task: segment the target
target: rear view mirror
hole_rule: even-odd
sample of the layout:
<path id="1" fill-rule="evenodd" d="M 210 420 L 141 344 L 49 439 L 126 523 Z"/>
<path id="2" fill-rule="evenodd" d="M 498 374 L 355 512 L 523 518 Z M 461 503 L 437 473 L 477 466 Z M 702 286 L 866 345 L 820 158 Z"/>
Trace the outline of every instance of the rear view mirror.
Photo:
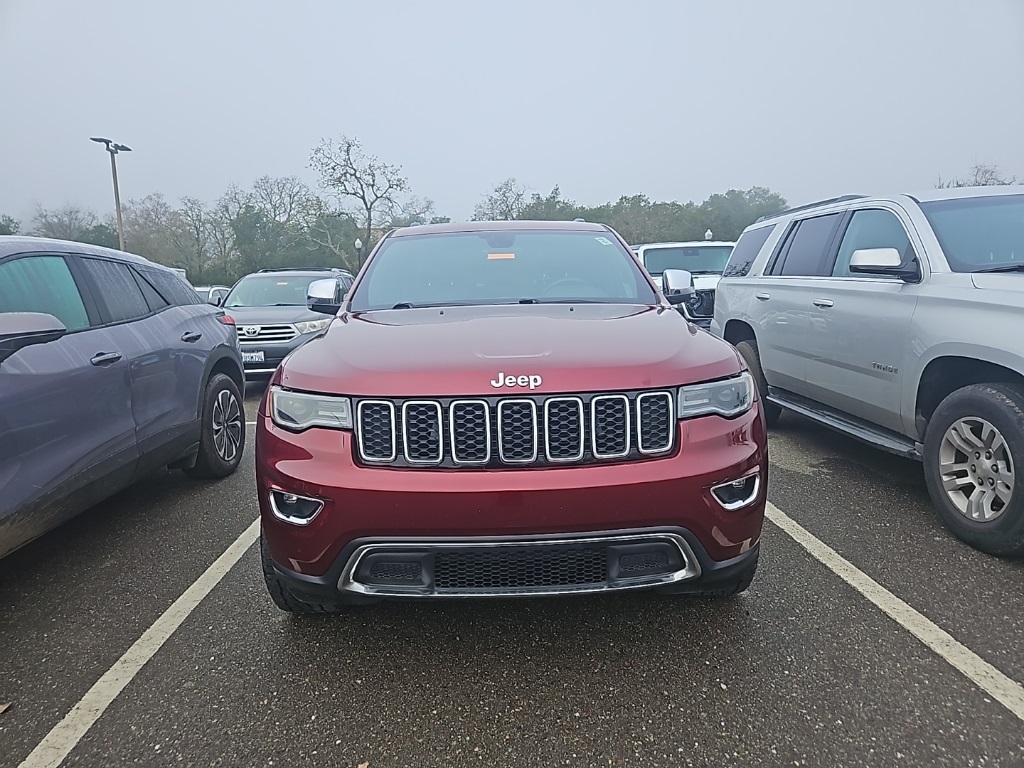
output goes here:
<path id="1" fill-rule="evenodd" d="M 32 345 L 49 343 L 58 340 L 68 331 L 62 322 L 52 315 L 40 313 L 0 313 L 0 364 L 21 349 Z"/>
<path id="2" fill-rule="evenodd" d="M 307 307 L 312 311 L 328 315 L 336 315 L 340 309 L 342 302 L 338 281 L 334 279 L 322 279 L 311 282 L 307 290 Z"/>
<path id="3" fill-rule="evenodd" d="M 688 271 L 676 269 L 666 269 L 662 276 L 663 292 L 670 304 L 681 304 L 693 296 L 694 290 L 692 274 Z"/>
<path id="4" fill-rule="evenodd" d="M 906 264 L 900 251 L 895 248 L 868 248 L 855 250 L 851 255 L 849 270 L 851 274 L 883 275 L 900 278 L 906 280 L 915 280 L 920 278 L 920 269 L 916 259 L 912 259 Z"/>

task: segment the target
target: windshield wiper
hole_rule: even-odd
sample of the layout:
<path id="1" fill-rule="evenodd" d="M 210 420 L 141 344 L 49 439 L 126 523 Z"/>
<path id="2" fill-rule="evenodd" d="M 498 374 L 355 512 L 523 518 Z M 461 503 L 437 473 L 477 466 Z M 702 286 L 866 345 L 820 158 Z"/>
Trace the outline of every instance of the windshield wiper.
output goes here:
<path id="1" fill-rule="evenodd" d="M 974 270 L 974 274 L 981 273 L 990 273 L 1013 272 L 1024 272 L 1024 263 L 1016 263 Z"/>

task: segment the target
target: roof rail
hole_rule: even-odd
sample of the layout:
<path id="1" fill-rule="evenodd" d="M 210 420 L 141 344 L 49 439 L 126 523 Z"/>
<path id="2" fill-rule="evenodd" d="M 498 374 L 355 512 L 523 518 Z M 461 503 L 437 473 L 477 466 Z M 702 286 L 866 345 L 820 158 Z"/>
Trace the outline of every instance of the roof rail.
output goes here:
<path id="1" fill-rule="evenodd" d="M 328 271 L 332 272 L 339 271 L 344 271 L 336 267 L 282 267 L 280 268 L 269 268 L 259 269 L 257 273 L 285 272 L 298 271 L 302 272 L 313 271 Z"/>
<path id="2" fill-rule="evenodd" d="M 763 215 L 754 221 L 756 223 L 789 214 L 830 204 L 844 202 L 867 197 L 866 195 L 854 194 L 850 194 L 826 199 L 782 210 L 775 213 Z"/>

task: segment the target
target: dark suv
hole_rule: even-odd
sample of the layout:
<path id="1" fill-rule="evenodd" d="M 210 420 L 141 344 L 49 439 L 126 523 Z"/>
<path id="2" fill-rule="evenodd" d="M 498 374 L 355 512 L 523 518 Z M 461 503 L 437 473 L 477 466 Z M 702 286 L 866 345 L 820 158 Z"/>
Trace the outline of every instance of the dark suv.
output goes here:
<path id="1" fill-rule="evenodd" d="M 193 289 L 172 271 L 136 256 L 83 244 L 24 237 L 0 236 L 0 489 L 0 557 L 8 553 L 156 469 L 169 465 L 196 477 L 221 478 L 236 471 L 245 445 L 245 427 L 240 393 L 244 386 L 240 351 L 232 320 L 224 311 L 203 303 Z"/>
<path id="2" fill-rule="evenodd" d="M 312 311 L 306 305 L 307 289 L 313 281 L 333 278 L 339 303 L 355 279 L 350 272 L 335 268 L 305 268 L 301 269 L 264 269 L 246 276 L 236 283 L 221 304 L 235 317 L 247 379 L 267 379 L 287 355 L 325 329 L 331 320 Z"/>

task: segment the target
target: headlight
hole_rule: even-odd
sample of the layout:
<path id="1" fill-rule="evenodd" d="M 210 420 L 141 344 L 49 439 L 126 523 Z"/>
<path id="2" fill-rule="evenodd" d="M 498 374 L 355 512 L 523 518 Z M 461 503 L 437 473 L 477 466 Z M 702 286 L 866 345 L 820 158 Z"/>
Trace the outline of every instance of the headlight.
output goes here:
<path id="1" fill-rule="evenodd" d="M 746 411 L 752 406 L 754 390 L 753 379 L 749 373 L 745 372 L 739 376 L 725 380 L 682 387 L 679 392 L 678 411 L 680 419 L 712 414 L 720 415 L 727 418 L 739 415 Z"/>
<path id="2" fill-rule="evenodd" d="M 299 432 L 312 427 L 322 427 L 336 429 L 352 429 L 352 411 L 350 398 L 287 391 L 275 386 L 271 389 L 270 408 L 272 420 L 281 427 Z"/>
<path id="3" fill-rule="evenodd" d="M 295 323 L 296 328 L 300 334 L 306 334 L 322 330 L 328 327 L 331 321 L 331 318 L 325 318 L 312 321 L 300 322 Z"/>

